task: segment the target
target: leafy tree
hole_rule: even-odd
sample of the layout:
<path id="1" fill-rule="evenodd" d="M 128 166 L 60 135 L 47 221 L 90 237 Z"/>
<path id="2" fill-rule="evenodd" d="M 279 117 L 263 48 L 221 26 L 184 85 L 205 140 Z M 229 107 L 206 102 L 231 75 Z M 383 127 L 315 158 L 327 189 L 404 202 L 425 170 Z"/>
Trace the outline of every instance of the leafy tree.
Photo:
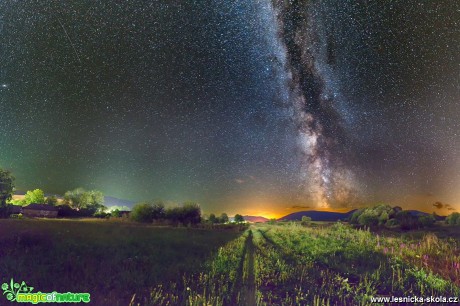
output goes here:
<path id="1" fill-rule="evenodd" d="M 378 212 L 372 209 L 366 209 L 358 218 L 358 222 L 360 225 L 371 226 L 377 226 L 379 223 L 379 217 Z"/>
<path id="2" fill-rule="evenodd" d="M 234 217 L 234 222 L 239 223 L 241 223 L 245 221 L 243 216 L 239 214 L 236 214 Z"/>
<path id="3" fill-rule="evenodd" d="M 117 218 L 121 217 L 120 210 L 116 209 L 112 211 L 111 214 L 112 217 L 117 217 Z"/>
<path id="4" fill-rule="evenodd" d="M 150 203 L 145 202 L 141 203 L 135 204 L 131 212 L 130 216 L 133 220 L 138 222 L 149 223 L 153 221 L 153 205 Z"/>
<path id="5" fill-rule="evenodd" d="M 384 225 L 389 220 L 389 216 L 387 211 L 383 211 L 380 215 L 378 219 L 379 221 L 379 225 Z"/>
<path id="6" fill-rule="evenodd" d="M 9 201 L 10 204 L 15 205 L 21 206 L 26 205 L 26 203 L 24 199 L 13 199 Z"/>
<path id="7" fill-rule="evenodd" d="M 29 204 L 36 203 L 41 204 L 45 203 L 45 199 L 43 190 L 39 189 L 34 189 L 36 190 L 28 191 L 27 191 L 24 198 L 25 202 L 25 204 Z"/>
<path id="8" fill-rule="evenodd" d="M 201 210 L 198 204 L 194 202 L 186 202 L 181 206 L 169 208 L 165 210 L 166 219 L 170 220 L 174 224 L 181 224 L 185 225 L 190 224 L 196 224 L 201 222 Z"/>
<path id="9" fill-rule="evenodd" d="M 389 215 L 390 220 L 391 218 L 395 218 L 397 213 L 398 213 L 403 210 L 402 209 L 400 206 L 394 206 L 391 211 Z"/>
<path id="10" fill-rule="evenodd" d="M 201 219 L 201 210 L 198 204 L 194 202 L 186 202 L 185 204 L 184 202 L 182 209 L 183 215 L 183 219 L 181 220 L 183 224 L 195 224 L 200 223 Z"/>
<path id="11" fill-rule="evenodd" d="M 394 219 L 389 219 L 385 224 L 386 227 L 394 227 L 399 225 L 399 224 L 398 220 L 397 220 L 393 218 Z"/>
<path id="12" fill-rule="evenodd" d="M 153 220 L 157 220 L 164 219 L 166 214 L 165 211 L 165 207 L 163 203 L 164 202 L 158 201 L 152 205 L 152 218 Z"/>
<path id="13" fill-rule="evenodd" d="M 52 196 L 47 197 L 45 201 L 45 204 L 47 204 L 52 206 L 56 206 L 58 204 L 58 200 L 56 196 L 52 195 Z"/>
<path id="14" fill-rule="evenodd" d="M 350 223 L 353 224 L 358 224 L 358 220 L 359 216 L 363 213 L 364 209 L 359 209 L 355 211 L 352 215 L 350 219 Z"/>
<path id="15" fill-rule="evenodd" d="M 106 207 L 104 205 L 104 197 L 102 192 L 95 190 L 87 191 L 82 188 L 78 188 L 70 191 L 67 191 L 64 195 L 64 203 L 77 210 L 82 210 L 82 209 L 86 210 L 89 214 L 93 214 L 97 212 L 103 211 Z"/>
<path id="16" fill-rule="evenodd" d="M 172 208 L 167 208 L 165 211 L 165 217 L 166 219 L 171 221 L 172 223 L 176 225 L 180 222 L 182 218 L 181 217 L 182 212 L 180 207 L 170 207 Z"/>
<path id="17" fill-rule="evenodd" d="M 226 213 L 222 213 L 220 217 L 219 218 L 219 222 L 222 223 L 227 223 L 229 220 L 229 218 L 227 214 Z"/>
<path id="18" fill-rule="evenodd" d="M 456 212 L 453 213 L 446 217 L 446 223 L 450 225 L 460 225 L 460 213 Z"/>
<path id="19" fill-rule="evenodd" d="M 436 220 L 434 216 L 432 215 L 420 215 L 418 219 L 419 222 L 422 227 L 429 227 L 433 226 Z"/>
<path id="20" fill-rule="evenodd" d="M 11 201 L 14 190 L 14 182 L 15 178 L 12 175 L 10 171 L 6 170 L 0 168 L 0 207 L 4 207 L 7 205 L 7 201 Z"/>
<path id="21" fill-rule="evenodd" d="M 366 226 L 370 226 L 385 225 L 390 218 L 394 215 L 394 210 L 388 205 L 384 204 L 380 204 L 373 207 L 367 208 L 363 208 L 358 210 L 353 213 L 350 219 L 350 223 L 362 225 Z"/>
<path id="22" fill-rule="evenodd" d="M 307 226 L 310 224 L 312 219 L 311 218 L 311 217 L 306 216 L 302 216 L 301 223 L 302 225 Z"/>
<path id="23" fill-rule="evenodd" d="M 218 220 L 216 216 L 214 215 L 216 214 L 211 213 L 209 216 L 208 220 L 209 222 L 214 224 L 218 223 Z"/>

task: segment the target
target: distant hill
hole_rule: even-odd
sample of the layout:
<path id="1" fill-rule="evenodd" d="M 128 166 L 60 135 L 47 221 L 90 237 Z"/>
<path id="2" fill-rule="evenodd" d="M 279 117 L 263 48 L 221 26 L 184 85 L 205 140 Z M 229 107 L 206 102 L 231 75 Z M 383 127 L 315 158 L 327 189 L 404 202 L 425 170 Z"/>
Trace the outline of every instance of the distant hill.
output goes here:
<path id="1" fill-rule="evenodd" d="M 303 216 L 310 217 L 314 221 L 331 221 L 344 220 L 350 217 L 356 210 L 352 210 L 345 213 L 336 212 L 318 211 L 313 210 L 309 211 L 303 211 L 297 212 L 290 214 L 278 219 L 278 221 L 300 221 Z"/>
<path id="2" fill-rule="evenodd" d="M 416 210 L 407 210 L 414 216 L 419 216 L 428 215 L 432 215 L 432 214 L 424 212 L 423 212 Z M 446 216 L 438 215 L 436 215 L 435 220 L 438 221 L 442 221 L 446 219 Z"/>
<path id="3" fill-rule="evenodd" d="M 254 223 L 259 222 L 266 222 L 270 220 L 266 218 L 261 216 L 251 216 L 245 215 L 247 216 L 243 216 L 244 220 L 250 222 Z"/>
<path id="4" fill-rule="evenodd" d="M 423 212 L 416 210 L 407 210 L 410 214 L 416 216 L 425 215 L 429 215 L 431 214 Z"/>
<path id="5" fill-rule="evenodd" d="M 331 221 L 344 220 L 350 217 L 357 210 L 355 209 L 345 213 L 334 212 L 318 211 L 311 210 L 313 211 L 302 211 L 290 214 L 277 220 L 279 221 L 299 221 L 304 216 L 311 217 L 313 221 Z M 427 215 L 431 215 L 431 214 L 424 212 L 416 210 L 406 210 L 412 215 L 416 216 Z M 437 220 L 443 220 L 446 218 L 443 216 L 437 216 Z"/>

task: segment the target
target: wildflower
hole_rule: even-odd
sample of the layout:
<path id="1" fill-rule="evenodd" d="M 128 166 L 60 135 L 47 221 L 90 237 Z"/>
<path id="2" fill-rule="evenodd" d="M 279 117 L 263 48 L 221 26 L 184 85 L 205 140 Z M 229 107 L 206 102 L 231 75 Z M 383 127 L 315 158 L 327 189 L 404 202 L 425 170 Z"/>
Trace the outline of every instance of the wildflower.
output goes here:
<path id="1" fill-rule="evenodd" d="M 422 256 L 422 260 L 425 265 L 427 265 L 428 257 L 429 259 L 428 254 L 427 256 L 426 254 Z"/>
<path id="2" fill-rule="evenodd" d="M 388 253 L 388 249 L 386 246 L 383 251 L 385 255 L 386 254 Z"/>
<path id="3" fill-rule="evenodd" d="M 453 268 L 457 271 L 459 271 L 460 269 L 460 262 L 453 262 Z"/>

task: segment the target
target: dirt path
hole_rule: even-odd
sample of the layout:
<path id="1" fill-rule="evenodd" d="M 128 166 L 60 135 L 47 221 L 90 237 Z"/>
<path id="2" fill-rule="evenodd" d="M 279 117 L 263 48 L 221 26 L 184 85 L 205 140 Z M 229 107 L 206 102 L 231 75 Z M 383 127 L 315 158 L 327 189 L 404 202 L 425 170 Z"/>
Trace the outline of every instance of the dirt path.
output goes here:
<path id="1" fill-rule="evenodd" d="M 254 261 L 254 251 L 255 249 L 253 241 L 253 235 L 251 230 L 249 230 L 249 234 L 246 243 L 246 255 L 244 267 L 244 271 L 243 276 L 244 274 L 242 293 L 242 298 L 244 305 L 251 306 L 256 306 L 256 291 L 255 284 Z"/>

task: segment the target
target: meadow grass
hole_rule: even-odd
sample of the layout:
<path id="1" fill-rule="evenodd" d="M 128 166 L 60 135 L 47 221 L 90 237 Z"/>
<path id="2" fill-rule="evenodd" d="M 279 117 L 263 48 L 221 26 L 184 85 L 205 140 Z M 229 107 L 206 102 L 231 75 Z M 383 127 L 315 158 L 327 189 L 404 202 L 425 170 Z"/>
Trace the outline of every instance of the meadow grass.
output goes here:
<path id="1" fill-rule="evenodd" d="M 3 282 L 12 277 L 18 281 L 24 281 L 42 291 L 90 292 L 95 305 L 329 305 L 370 305 L 371 296 L 460 296 L 460 262 L 459 241 L 451 238 L 441 238 L 430 232 L 402 234 L 355 229 L 341 223 L 305 227 L 297 223 L 285 223 L 281 225 L 257 224 L 242 232 L 219 228 L 205 229 L 176 228 L 148 226 L 129 222 L 36 220 L 0 220 L 0 268 Z"/>
<path id="2" fill-rule="evenodd" d="M 320 228 L 305 228 L 296 223 L 285 226 L 258 226 L 255 242 L 258 247 L 257 261 L 258 289 L 258 300 L 260 305 L 370 305 L 370 296 L 405 296 L 460 296 L 460 290 L 458 286 L 458 272 L 453 271 L 447 272 L 447 268 L 454 266 L 458 261 L 458 245 L 453 240 L 440 240 L 435 234 L 427 234 L 421 239 L 417 241 L 400 238 L 380 236 L 365 230 L 356 230 L 342 224 L 338 223 L 330 227 Z M 445 267 L 444 271 L 438 267 Z"/>
<path id="3" fill-rule="evenodd" d="M 209 269 L 205 265 L 219 250 L 225 244 L 236 239 L 241 233 L 229 230 L 211 230 L 146 226 L 128 222 L 120 222 L 61 220 L 0 220 L 0 260 L 1 282 L 6 282 L 12 278 L 16 281 L 23 281 L 43 292 L 89 292 L 94 305 L 128 305 L 134 293 L 139 301 L 149 301 L 151 287 L 180 280 L 186 275 Z M 215 267 L 218 274 L 219 267 Z"/>

